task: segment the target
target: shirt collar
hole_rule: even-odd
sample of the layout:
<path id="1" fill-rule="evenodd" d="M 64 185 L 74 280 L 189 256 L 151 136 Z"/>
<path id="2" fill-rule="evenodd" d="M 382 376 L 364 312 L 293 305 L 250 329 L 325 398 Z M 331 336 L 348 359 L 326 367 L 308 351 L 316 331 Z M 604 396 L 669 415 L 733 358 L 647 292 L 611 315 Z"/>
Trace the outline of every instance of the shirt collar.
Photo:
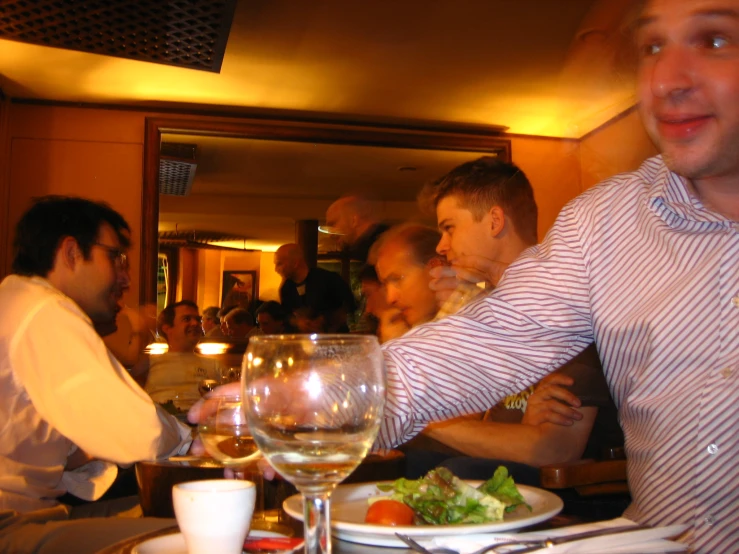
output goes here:
<path id="1" fill-rule="evenodd" d="M 687 179 L 669 170 L 662 160 L 662 156 L 658 156 L 659 164 L 655 174 L 652 178 L 652 184 L 649 198 L 652 209 L 659 212 L 661 217 L 673 227 L 676 222 L 676 218 L 686 222 L 716 224 L 729 227 L 732 223 L 723 216 L 712 211 L 705 206 L 700 199 L 691 192 L 691 187 Z"/>

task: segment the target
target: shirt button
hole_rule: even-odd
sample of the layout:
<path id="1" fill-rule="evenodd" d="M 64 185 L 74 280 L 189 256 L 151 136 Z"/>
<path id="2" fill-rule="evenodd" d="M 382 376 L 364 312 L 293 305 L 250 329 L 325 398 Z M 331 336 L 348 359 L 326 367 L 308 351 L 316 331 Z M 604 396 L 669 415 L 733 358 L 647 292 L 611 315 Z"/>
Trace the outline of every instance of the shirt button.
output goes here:
<path id="1" fill-rule="evenodd" d="M 739 296 L 736 296 L 732 298 L 732 303 L 735 307 L 739 308 Z"/>
<path id="2" fill-rule="evenodd" d="M 718 451 L 718 446 L 714 443 L 713 443 L 709 445 L 706 450 L 707 450 L 708 454 L 713 455 L 717 453 Z"/>
<path id="3" fill-rule="evenodd" d="M 723 368 L 720 372 L 721 376 L 727 379 L 732 375 L 732 369 L 729 367 L 725 367 L 727 368 Z"/>
<path id="4" fill-rule="evenodd" d="M 704 518 L 704 522 L 709 526 L 712 526 L 715 522 L 715 517 L 712 515 L 710 515 Z"/>

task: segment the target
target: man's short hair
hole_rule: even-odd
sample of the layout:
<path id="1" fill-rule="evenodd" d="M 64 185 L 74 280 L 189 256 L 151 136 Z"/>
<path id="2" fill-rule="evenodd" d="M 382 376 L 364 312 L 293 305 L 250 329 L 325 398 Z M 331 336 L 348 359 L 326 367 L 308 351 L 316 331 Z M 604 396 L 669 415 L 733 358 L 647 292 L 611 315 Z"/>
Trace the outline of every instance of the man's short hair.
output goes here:
<path id="1" fill-rule="evenodd" d="M 425 184 L 419 196 L 419 202 L 426 212 L 434 213 L 439 202 L 446 197 L 454 195 L 459 198 L 461 206 L 469 210 L 478 222 L 492 207 L 498 205 L 512 222 L 515 229 L 520 238 L 529 244 L 537 244 L 537 225 L 538 213 L 532 187 L 525 174 L 514 164 L 502 161 L 492 156 L 487 156 L 458 166 L 438 180 Z"/>
<path id="2" fill-rule="evenodd" d="M 220 322 L 219 313 L 219 309 L 216 305 L 203 309 L 202 315 L 203 319 L 210 319 L 214 321 L 214 323 L 219 324 Z"/>
<path id="3" fill-rule="evenodd" d="M 384 249 L 391 245 L 400 244 L 406 248 L 409 255 L 416 264 L 423 266 L 430 262 L 433 258 L 439 258 L 436 248 L 441 238 L 439 231 L 428 226 L 414 223 L 405 223 L 392 227 L 380 236 L 372 247 L 370 257 L 374 265 Z"/>
<path id="4" fill-rule="evenodd" d="M 238 306 L 236 305 L 228 305 L 230 306 L 225 306 L 221 308 L 218 312 L 218 317 L 219 315 L 220 320 L 224 320 L 227 315 L 233 310 L 238 308 Z"/>
<path id="5" fill-rule="evenodd" d="M 190 307 L 199 311 L 199 307 L 195 302 L 188 300 L 183 300 L 167 305 L 159 314 L 157 320 L 157 332 L 166 338 L 167 336 L 163 329 L 164 325 L 173 326 L 175 322 L 176 311 L 177 307 L 184 306 Z"/>
<path id="6" fill-rule="evenodd" d="M 98 238 L 101 225 L 105 223 L 112 227 L 122 247 L 126 248 L 130 247 L 130 227 L 123 217 L 106 203 L 75 197 L 50 195 L 36 199 L 34 204 L 21 218 L 16 227 L 14 242 L 14 259 L 12 263 L 12 272 L 21 275 L 46 277 L 53 268 L 56 253 L 64 237 L 71 237 L 75 239 L 85 259 L 89 259 L 91 250 Z"/>
<path id="7" fill-rule="evenodd" d="M 289 315 L 287 311 L 279 302 L 275 301 L 265 301 L 256 311 L 256 315 L 263 313 L 270 315 L 273 320 L 278 321 L 286 322 Z"/>
<path id="8" fill-rule="evenodd" d="M 239 325 L 247 324 L 253 327 L 255 325 L 253 316 L 246 310 L 242 308 L 236 308 L 227 313 L 226 317 L 229 321 L 233 321 L 234 324 Z"/>

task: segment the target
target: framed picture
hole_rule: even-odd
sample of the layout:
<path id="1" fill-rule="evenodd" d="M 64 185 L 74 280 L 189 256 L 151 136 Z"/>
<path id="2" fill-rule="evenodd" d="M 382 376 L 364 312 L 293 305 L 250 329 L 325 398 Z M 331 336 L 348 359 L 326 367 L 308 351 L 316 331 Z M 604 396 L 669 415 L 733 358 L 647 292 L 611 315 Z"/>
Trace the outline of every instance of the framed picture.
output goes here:
<path id="1" fill-rule="evenodd" d="M 253 303 L 258 297 L 258 283 L 256 271 L 223 271 L 222 298 L 221 307 L 233 306 L 237 306 L 248 310 L 252 307 Z"/>

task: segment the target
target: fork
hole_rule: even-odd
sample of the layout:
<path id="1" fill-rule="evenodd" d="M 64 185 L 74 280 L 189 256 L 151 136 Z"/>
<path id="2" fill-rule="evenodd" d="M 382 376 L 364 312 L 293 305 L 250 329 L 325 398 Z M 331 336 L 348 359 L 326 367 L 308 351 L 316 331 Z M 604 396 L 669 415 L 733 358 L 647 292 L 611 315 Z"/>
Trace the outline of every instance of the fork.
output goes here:
<path id="1" fill-rule="evenodd" d="M 647 529 L 648 525 L 629 525 L 624 526 L 600 529 L 559 537 L 532 539 L 521 539 L 502 542 L 480 548 L 470 554 L 500 554 L 497 549 L 504 547 L 522 546 L 527 548 L 514 550 L 511 554 L 526 554 L 544 548 L 548 548 L 562 543 L 581 540 L 601 536 Z M 421 554 L 461 554 L 456 550 L 444 547 L 438 547 L 427 549 L 410 537 L 396 533 L 398 538 L 417 552 Z"/>

